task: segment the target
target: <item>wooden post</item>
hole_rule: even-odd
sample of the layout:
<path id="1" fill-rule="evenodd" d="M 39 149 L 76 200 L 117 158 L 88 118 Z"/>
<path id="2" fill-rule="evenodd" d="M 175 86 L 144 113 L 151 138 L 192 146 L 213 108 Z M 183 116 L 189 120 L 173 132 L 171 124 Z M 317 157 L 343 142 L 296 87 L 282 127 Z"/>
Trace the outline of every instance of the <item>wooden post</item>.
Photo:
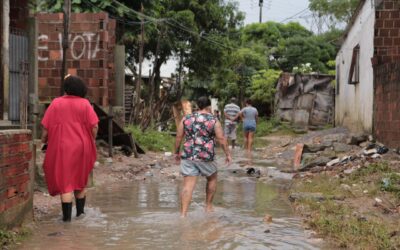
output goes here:
<path id="1" fill-rule="evenodd" d="M 111 105 L 109 106 L 108 119 L 108 135 L 109 153 L 109 157 L 112 157 L 113 155 L 113 109 Z"/>
<path id="2" fill-rule="evenodd" d="M 9 82 L 10 78 L 9 73 L 9 45 L 10 23 L 10 0 L 3 0 L 1 4 L 1 28 L 0 32 L 2 32 L 1 47 L 1 56 L 0 77 L 1 77 L 0 81 L 0 85 L 3 89 L 0 89 L 0 104 L 2 109 L 0 113 L 1 117 L 0 116 L 0 120 L 8 120 L 9 108 L 9 96 L 10 86 Z"/>
<path id="3" fill-rule="evenodd" d="M 136 82 L 136 88 L 135 93 L 136 91 L 136 97 L 134 111 L 135 109 L 134 116 L 134 120 L 136 124 L 138 117 L 138 116 L 140 112 L 140 105 L 141 91 L 142 71 L 143 56 L 144 38 L 144 19 L 145 18 L 141 17 L 141 37 L 139 40 L 139 67 L 138 78 Z M 141 13 L 143 14 L 144 11 L 143 4 L 141 4 Z"/>
<path id="4" fill-rule="evenodd" d="M 63 34 L 62 47 L 63 51 L 62 58 L 61 81 L 60 86 L 60 95 L 61 97 L 64 93 L 64 89 L 63 85 L 64 79 L 65 76 L 67 71 L 66 69 L 67 51 L 69 46 L 68 43 L 69 25 L 70 21 L 71 9 L 71 0 L 64 0 L 63 17 L 63 24 L 64 30 Z"/>

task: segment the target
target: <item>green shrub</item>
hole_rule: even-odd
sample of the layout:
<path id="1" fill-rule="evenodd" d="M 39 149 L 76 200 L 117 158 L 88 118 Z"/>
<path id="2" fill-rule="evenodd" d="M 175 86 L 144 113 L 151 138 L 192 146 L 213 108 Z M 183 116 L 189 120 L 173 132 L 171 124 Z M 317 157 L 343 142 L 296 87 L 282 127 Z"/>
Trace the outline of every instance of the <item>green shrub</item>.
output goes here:
<path id="1" fill-rule="evenodd" d="M 173 149 L 175 138 L 168 133 L 166 132 L 161 132 L 154 130 L 147 130 L 143 133 L 140 128 L 135 126 L 130 126 L 126 128 L 126 132 L 131 132 L 138 144 L 145 149 L 151 151 L 159 152 L 160 151 L 173 151 Z"/>

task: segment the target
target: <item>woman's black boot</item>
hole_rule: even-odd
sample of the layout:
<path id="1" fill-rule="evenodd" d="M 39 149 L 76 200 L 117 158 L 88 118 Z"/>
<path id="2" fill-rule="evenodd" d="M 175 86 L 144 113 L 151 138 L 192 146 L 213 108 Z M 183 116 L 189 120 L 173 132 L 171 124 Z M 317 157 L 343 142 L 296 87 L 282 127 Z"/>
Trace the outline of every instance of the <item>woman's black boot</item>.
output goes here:
<path id="1" fill-rule="evenodd" d="M 84 214 L 84 209 L 85 205 L 86 197 L 82 198 L 76 198 L 76 210 L 77 212 L 76 216 L 78 217 L 82 214 Z"/>
<path id="2" fill-rule="evenodd" d="M 66 203 L 62 202 L 62 206 L 63 220 L 65 222 L 69 222 L 71 221 L 72 207 L 72 202 Z"/>

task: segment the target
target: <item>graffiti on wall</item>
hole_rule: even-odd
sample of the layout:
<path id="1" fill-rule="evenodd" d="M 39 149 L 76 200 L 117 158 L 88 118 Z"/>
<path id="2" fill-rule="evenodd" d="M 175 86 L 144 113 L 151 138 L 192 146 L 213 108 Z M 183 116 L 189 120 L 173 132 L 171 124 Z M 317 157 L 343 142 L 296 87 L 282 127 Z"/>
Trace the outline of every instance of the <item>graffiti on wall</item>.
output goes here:
<path id="1" fill-rule="evenodd" d="M 96 59 L 97 54 L 100 50 L 99 46 L 100 42 L 100 35 L 90 32 L 85 32 L 81 34 L 72 35 L 70 34 L 68 38 L 69 42 L 69 50 L 73 59 L 75 60 L 86 59 Z M 38 57 L 39 61 L 45 61 L 49 60 L 49 56 L 41 56 L 39 51 L 49 51 L 48 40 L 49 42 L 49 36 L 45 34 L 41 34 L 38 38 L 39 45 L 38 48 L 39 55 Z M 62 35 L 60 32 L 58 35 L 58 45 L 60 53 L 61 59 L 63 58 L 62 41 Z"/>

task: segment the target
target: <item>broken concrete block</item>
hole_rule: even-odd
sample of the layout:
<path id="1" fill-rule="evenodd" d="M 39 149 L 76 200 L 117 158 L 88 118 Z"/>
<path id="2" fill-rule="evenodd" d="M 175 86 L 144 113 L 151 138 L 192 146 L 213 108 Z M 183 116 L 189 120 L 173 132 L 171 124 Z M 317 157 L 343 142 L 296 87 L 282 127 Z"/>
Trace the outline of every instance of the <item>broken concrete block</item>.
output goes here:
<path id="1" fill-rule="evenodd" d="M 351 151 L 352 147 L 350 145 L 342 143 L 333 143 L 334 151 L 337 152 L 347 152 Z"/>
<path id="2" fill-rule="evenodd" d="M 326 166 L 330 167 L 335 165 L 339 163 L 340 161 L 339 157 L 338 159 L 337 157 L 336 159 L 332 160 L 326 164 L 328 165 Z"/>
<path id="3" fill-rule="evenodd" d="M 321 151 L 322 151 L 326 148 L 328 147 L 322 144 L 306 144 L 308 145 L 304 145 L 304 149 L 303 152 L 310 153 L 315 153 Z"/>
<path id="4" fill-rule="evenodd" d="M 302 171 L 306 171 L 314 167 L 319 166 L 325 166 L 331 159 L 327 157 L 321 156 L 318 157 L 310 162 L 310 163 L 307 164 L 298 170 Z"/>
<path id="5" fill-rule="evenodd" d="M 325 150 L 320 153 L 320 156 L 324 156 L 329 158 L 332 159 L 336 158 L 337 156 L 336 152 L 330 148 L 326 148 Z"/>
<path id="6" fill-rule="evenodd" d="M 358 145 L 363 142 L 367 141 L 369 139 L 367 135 L 354 135 L 349 138 L 348 137 L 347 144 L 352 145 Z"/>

